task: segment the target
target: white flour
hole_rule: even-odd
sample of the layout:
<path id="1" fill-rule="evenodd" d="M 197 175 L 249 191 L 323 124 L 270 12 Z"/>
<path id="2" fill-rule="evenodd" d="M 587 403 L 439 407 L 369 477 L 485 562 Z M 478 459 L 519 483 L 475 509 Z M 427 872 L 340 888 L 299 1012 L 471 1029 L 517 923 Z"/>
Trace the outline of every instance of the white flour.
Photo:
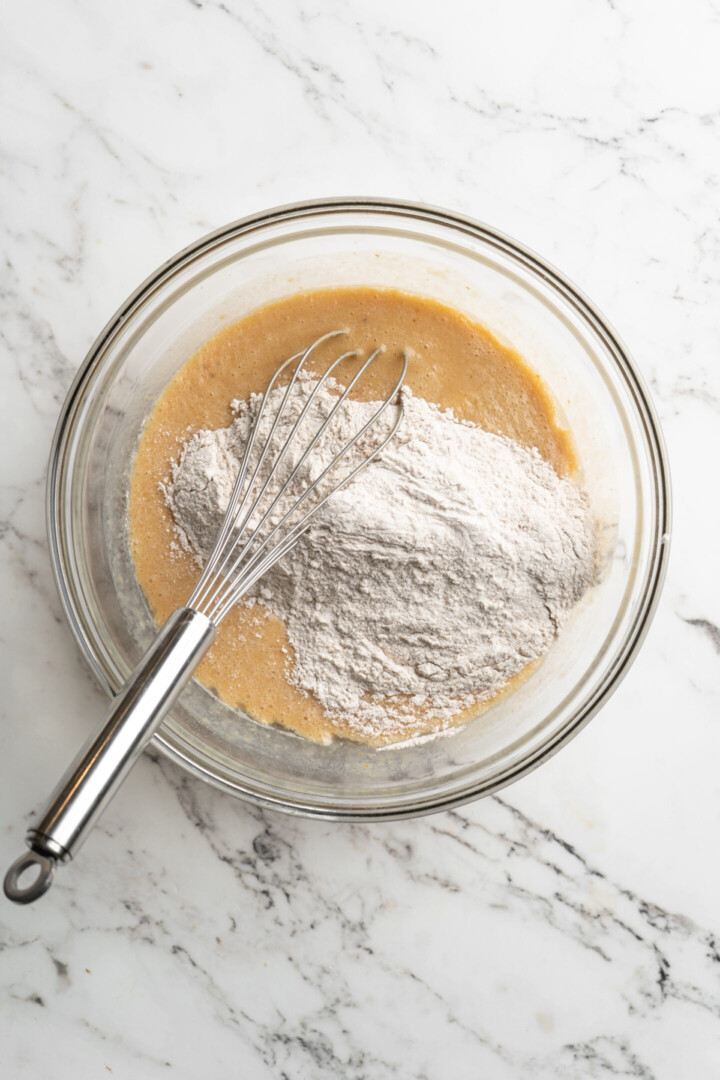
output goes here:
<path id="1" fill-rule="evenodd" d="M 596 534 L 585 496 L 572 481 L 560 478 L 538 453 L 463 421 L 406 392 L 404 417 L 396 437 L 377 460 L 323 508 L 296 548 L 269 572 L 250 595 L 285 621 L 294 655 L 287 669 L 290 680 L 365 738 L 413 731 L 418 713 L 441 729 L 460 709 L 493 696 L 518 672 L 549 649 L 557 630 L 593 579 Z M 182 545 L 204 561 L 214 544 L 260 395 L 234 406 L 238 418 L 227 429 L 197 432 L 185 445 L 164 492 Z M 327 436 L 312 454 L 312 473 L 303 469 L 303 480 L 316 475 L 369 417 L 376 405 L 349 401 Z M 326 416 L 338 393 L 333 385 L 317 395 L 315 416 Z M 287 423 L 292 423 L 314 383 L 310 377 L 303 382 Z M 271 418 L 284 390 L 272 392 L 268 404 Z"/>

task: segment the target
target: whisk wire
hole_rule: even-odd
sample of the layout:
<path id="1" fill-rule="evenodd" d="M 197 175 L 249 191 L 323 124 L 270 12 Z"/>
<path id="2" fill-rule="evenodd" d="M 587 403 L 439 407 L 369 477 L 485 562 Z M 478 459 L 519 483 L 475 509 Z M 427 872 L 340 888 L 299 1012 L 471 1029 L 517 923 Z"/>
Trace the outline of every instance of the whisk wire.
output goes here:
<path id="1" fill-rule="evenodd" d="M 379 455 L 395 435 L 404 414 L 404 408 L 400 403 L 399 414 L 388 435 L 378 447 L 332 488 L 278 544 L 269 552 L 258 566 L 257 557 L 270 538 L 270 535 L 244 570 L 230 597 L 217 611 L 216 615 L 207 615 L 217 625 L 232 607 L 267 571 L 294 546 L 309 527 L 311 519 L 335 493 L 345 486 L 375 458 Z M 340 454 L 303 495 L 302 499 L 314 489 L 335 466 L 341 458 L 368 429 L 391 402 L 387 401 L 382 406 Z M 299 502 L 286 516 L 295 511 L 299 507 Z"/>
<path id="2" fill-rule="evenodd" d="M 318 340 L 307 350 L 291 359 L 301 358 L 294 372 L 272 424 L 254 471 L 240 500 L 241 485 L 244 480 L 244 470 L 240 470 L 229 501 L 224 521 L 227 528 L 222 543 L 226 545 L 233 529 L 236 533 L 232 544 L 219 565 L 214 567 L 208 577 L 211 585 L 202 600 L 205 606 L 217 599 L 218 590 L 223 591 L 226 582 L 234 572 L 254 539 L 257 530 L 265 521 L 268 512 L 257 523 L 253 534 L 230 568 L 226 565 L 228 560 L 237 550 L 237 545 L 266 492 L 283 458 L 288 447 L 307 413 L 322 382 L 341 361 L 357 353 L 350 351 L 337 358 L 311 393 L 298 419 L 276 457 L 261 489 L 253 501 L 240 525 L 238 523 L 252 492 L 268 451 L 272 445 L 276 428 L 282 417 L 292 389 L 303 366 L 313 350 L 324 341 L 346 331 L 335 331 Z M 247 458 L 256 438 L 269 392 L 279 372 L 277 372 L 266 390 L 258 413 L 253 422 L 243 461 Z M 218 539 L 212 553 L 222 554 L 222 545 Z M 239 502 L 238 506 L 233 509 L 233 502 Z"/>
<path id="3" fill-rule="evenodd" d="M 352 350 L 337 357 L 315 384 L 272 463 L 257 495 L 253 494 L 263 465 L 273 444 L 275 433 L 301 371 L 314 351 L 324 342 L 348 332 L 339 330 L 325 334 L 305 350 L 292 356 L 281 365 L 270 380 L 250 429 L 241 464 L 216 543 L 188 604 L 218 625 L 233 606 L 272 565 L 295 545 L 308 527 L 311 519 L 337 490 L 345 486 L 380 453 L 395 434 L 403 416 L 402 402 L 396 420 L 386 438 L 353 469 L 339 481 L 294 525 L 270 548 L 271 542 L 317 488 L 376 422 L 396 397 L 406 374 L 408 361 L 404 352 L 402 370 L 396 385 L 366 423 L 341 449 L 321 473 L 298 497 L 265 537 L 261 535 L 262 528 L 358 381 L 381 352 L 381 347 L 371 353 L 344 389 L 268 506 L 255 521 L 263 499 L 282 461 L 322 386 L 341 362 L 358 353 Z M 295 362 L 296 365 L 250 478 L 246 483 L 250 460 L 270 392 L 283 372 Z M 251 523 L 252 531 L 241 545 L 241 540 Z"/>
<path id="4" fill-rule="evenodd" d="M 327 340 L 346 334 L 346 330 L 334 330 L 320 337 L 306 349 L 295 354 L 282 363 L 272 376 L 263 395 L 258 412 L 252 425 L 240 468 L 228 504 L 229 509 L 235 503 L 239 503 L 236 509 L 226 512 L 216 543 L 201 576 L 189 601 L 189 605 L 198 610 L 208 599 L 207 592 L 217 581 L 216 575 L 223 573 L 226 564 L 232 553 L 232 549 L 223 552 L 232 531 L 244 508 L 255 480 L 270 446 L 274 433 L 283 414 L 293 388 L 304 365 L 314 351 Z M 244 483 L 250 457 L 270 393 L 278 379 L 289 366 L 299 360 L 289 382 L 254 473 L 241 501 L 240 497 Z"/>
<path id="5" fill-rule="evenodd" d="M 335 493 L 345 486 L 376 457 L 377 457 L 394 436 L 401 421 L 404 411 L 400 403 L 398 416 L 386 438 L 345 477 L 332 487 L 323 497 L 264 558 L 258 567 L 259 556 L 283 525 L 299 508 L 357 442 L 374 424 L 393 399 L 388 398 L 307 489 L 262 542 L 233 585 L 228 606 L 222 605 L 222 617 L 237 600 L 280 558 L 290 550 L 309 526 L 310 520 Z M 394 394 L 398 390 L 402 380 L 398 381 Z M 403 369 L 403 377 L 407 366 L 406 360 Z"/>
<path id="6" fill-rule="evenodd" d="M 254 524 L 253 532 L 225 575 L 226 581 L 215 594 L 215 599 L 220 599 L 222 595 L 235 586 L 227 583 L 246 557 L 249 551 L 257 541 L 260 531 L 289 486 L 361 376 L 382 350 L 376 349 L 363 364 L 335 404 L 273 499 L 260 518 Z M 318 392 L 335 367 L 342 361 L 358 353 L 349 351 L 338 358 L 317 382 L 277 457 L 269 475 L 245 518 L 239 527 L 235 543 L 237 545 L 254 513 L 259 506 L 288 447 L 294 440 Z M 263 545 L 269 540 L 302 503 L 311 489 L 307 490 L 270 533 Z M 357 439 L 354 439 L 335 459 L 336 464 Z M 248 493 L 252 488 L 258 471 L 257 468 L 248 487 Z M 312 488 L 319 482 L 319 477 Z"/>

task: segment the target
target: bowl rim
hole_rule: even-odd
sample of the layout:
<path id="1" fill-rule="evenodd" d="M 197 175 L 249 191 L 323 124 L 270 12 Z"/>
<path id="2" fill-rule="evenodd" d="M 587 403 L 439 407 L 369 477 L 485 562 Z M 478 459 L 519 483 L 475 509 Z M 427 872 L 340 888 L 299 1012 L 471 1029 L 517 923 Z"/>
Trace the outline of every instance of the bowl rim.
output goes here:
<path id="1" fill-rule="evenodd" d="M 63 482 L 72 463 L 68 459 L 69 435 L 74 427 L 73 420 L 107 346 L 140 305 L 170 280 L 184 265 L 230 240 L 281 223 L 322 215 L 365 212 L 420 220 L 454 229 L 501 251 L 550 286 L 596 335 L 612 359 L 630 397 L 645 439 L 654 487 L 656 526 L 645 586 L 634 617 L 618 647 L 606 676 L 562 728 L 549 736 L 526 759 L 509 766 L 492 780 L 471 782 L 447 795 L 414 796 L 412 805 L 384 806 L 330 806 L 300 798 L 291 801 L 240 783 L 230 783 L 174 746 L 161 727 L 151 744 L 190 773 L 235 797 L 259 806 L 301 816 L 351 822 L 404 819 L 447 810 L 494 793 L 525 776 L 554 755 L 584 728 L 619 686 L 642 646 L 659 601 L 669 558 L 671 519 L 671 489 L 667 454 L 657 414 L 644 381 L 617 332 L 584 293 L 551 264 L 524 245 L 491 226 L 460 213 L 424 203 L 363 196 L 339 196 L 290 203 L 260 211 L 226 224 L 188 245 L 153 271 L 116 310 L 90 347 L 71 384 L 61 410 L 51 446 L 46 491 L 46 519 L 51 565 L 61 604 L 75 638 L 95 677 L 110 695 L 116 691 L 83 626 L 81 605 L 70 585 L 72 578 L 61 518 Z"/>

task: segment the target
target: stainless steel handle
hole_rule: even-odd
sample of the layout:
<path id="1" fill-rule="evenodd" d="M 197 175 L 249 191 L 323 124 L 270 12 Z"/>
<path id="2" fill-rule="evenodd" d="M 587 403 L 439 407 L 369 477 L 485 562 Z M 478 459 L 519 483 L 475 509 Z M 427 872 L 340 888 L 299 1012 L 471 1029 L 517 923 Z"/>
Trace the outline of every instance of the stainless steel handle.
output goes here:
<path id="1" fill-rule="evenodd" d="M 115 697 L 103 722 L 88 740 L 57 786 L 39 820 L 28 832 L 26 839 L 30 850 L 13 863 L 4 879 L 4 894 L 14 902 L 29 903 L 41 896 L 51 885 L 56 863 L 68 861 L 72 857 L 117 791 L 158 727 L 179 696 L 215 637 L 216 627 L 207 617 L 189 608 L 181 608 L 171 615 L 119 694 Z M 39 868 L 35 879 L 23 887 L 19 878 L 34 867 Z"/>

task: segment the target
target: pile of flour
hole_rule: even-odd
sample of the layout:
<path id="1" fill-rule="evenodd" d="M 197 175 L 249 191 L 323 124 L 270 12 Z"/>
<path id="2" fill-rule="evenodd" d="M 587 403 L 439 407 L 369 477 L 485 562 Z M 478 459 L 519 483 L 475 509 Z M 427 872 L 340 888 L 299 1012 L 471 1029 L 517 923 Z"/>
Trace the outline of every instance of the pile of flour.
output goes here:
<path id="1" fill-rule="evenodd" d="M 492 697 L 517 673 L 548 650 L 557 630 L 592 581 L 595 562 L 595 527 L 585 496 L 573 482 L 558 476 L 536 451 L 486 431 L 404 391 L 404 415 L 397 434 L 378 459 L 321 509 L 295 548 L 266 575 L 249 596 L 284 620 L 293 652 L 288 679 L 320 702 L 326 712 L 368 739 L 410 730 L 419 713 L 439 729 L 463 708 Z M 180 543 L 202 563 L 212 549 L 237 473 L 251 422 L 263 398 L 232 403 L 236 418 L 227 429 L 198 431 L 185 445 L 164 489 Z M 296 492 L 315 478 L 378 406 L 348 400 L 296 479 Z M 337 384 L 321 388 L 311 410 L 307 431 L 315 430 L 337 399 Z M 287 432 L 316 383 L 311 375 L 302 380 L 287 416 L 279 425 L 278 438 Z M 285 390 L 271 391 L 263 427 L 266 431 Z M 386 432 L 397 415 L 393 406 L 381 419 Z M 289 468 L 298 461 L 303 444 L 302 437 L 289 460 Z M 378 427 L 366 443 L 375 446 L 383 434 Z"/>

